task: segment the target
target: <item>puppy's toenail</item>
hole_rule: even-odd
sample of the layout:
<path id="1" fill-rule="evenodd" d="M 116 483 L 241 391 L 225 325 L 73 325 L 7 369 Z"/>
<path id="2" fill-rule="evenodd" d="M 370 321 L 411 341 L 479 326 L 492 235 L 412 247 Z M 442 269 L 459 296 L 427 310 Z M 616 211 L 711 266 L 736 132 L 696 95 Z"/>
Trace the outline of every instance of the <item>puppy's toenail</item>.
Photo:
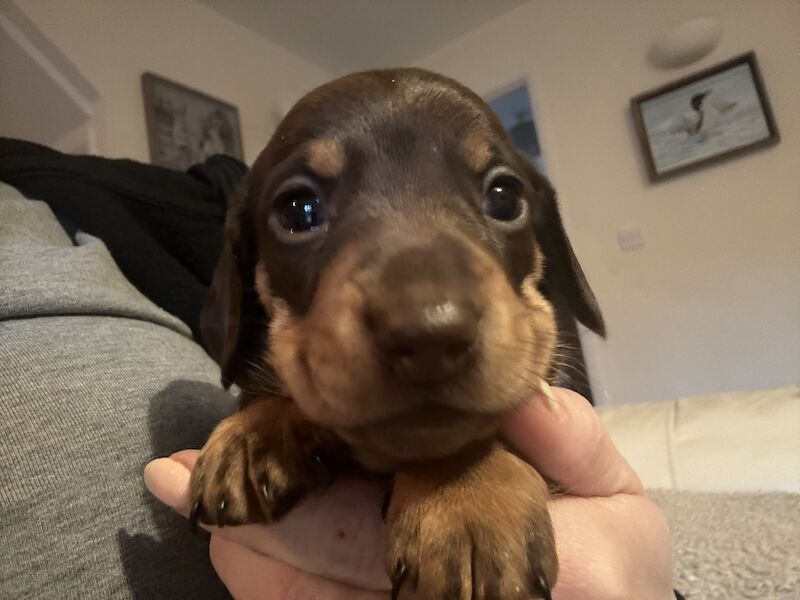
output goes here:
<path id="1" fill-rule="evenodd" d="M 407 566 L 401 561 L 397 561 L 392 578 L 392 585 L 391 596 L 392 600 L 397 600 L 401 588 L 408 574 Z"/>
<path id="2" fill-rule="evenodd" d="M 217 524 L 220 528 L 225 526 L 225 518 L 226 502 L 224 498 L 221 498 L 218 505 L 217 516 Z"/>
<path id="3" fill-rule="evenodd" d="M 192 505 L 190 512 L 189 520 L 192 533 L 197 533 L 197 527 L 200 515 L 200 501 L 196 500 Z"/>

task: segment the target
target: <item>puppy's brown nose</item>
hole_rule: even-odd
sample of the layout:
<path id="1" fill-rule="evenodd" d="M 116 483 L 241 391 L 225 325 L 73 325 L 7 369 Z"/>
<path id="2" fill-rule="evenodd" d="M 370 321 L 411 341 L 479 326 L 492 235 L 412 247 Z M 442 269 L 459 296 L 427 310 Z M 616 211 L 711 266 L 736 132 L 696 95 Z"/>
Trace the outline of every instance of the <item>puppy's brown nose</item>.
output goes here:
<path id="1" fill-rule="evenodd" d="M 474 295 L 473 280 L 469 271 L 465 271 L 454 257 L 440 252 L 433 253 L 413 250 L 399 256 L 385 268 L 377 294 L 372 295 L 369 303 L 367 319 L 374 335 L 377 346 L 396 375 L 402 379 L 421 384 L 441 382 L 458 374 L 467 364 L 476 346 L 481 310 L 469 294 Z"/>
<path id="2" fill-rule="evenodd" d="M 444 300 L 438 303 L 413 303 L 397 313 L 389 314 L 373 322 L 377 344 L 398 376 L 416 383 L 433 383 L 450 378 L 464 367 L 476 340 L 479 315 L 474 303 Z"/>

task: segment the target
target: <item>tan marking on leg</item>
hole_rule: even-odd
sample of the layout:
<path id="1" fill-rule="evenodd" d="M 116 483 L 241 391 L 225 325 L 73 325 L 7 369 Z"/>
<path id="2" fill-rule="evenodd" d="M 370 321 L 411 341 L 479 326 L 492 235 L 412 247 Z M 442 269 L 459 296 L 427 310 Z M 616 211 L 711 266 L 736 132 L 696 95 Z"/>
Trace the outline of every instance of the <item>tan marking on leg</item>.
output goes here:
<path id="1" fill-rule="evenodd" d="M 206 524 L 238 524 L 273 521 L 281 516 L 305 494 L 327 484 L 327 475 L 319 472 L 311 453 L 326 458 L 328 465 L 340 464 L 347 453 L 346 447 L 333 433 L 310 422 L 290 399 L 271 396 L 253 397 L 235 414 L 223 420 L 216 428 L 205 445 L 191 474 L 190 495 L 196 514 Z"/>
<path id="2" fill-rule="evenodd" d="M 498 445 L 487 448 L 478 446 L 450 459 L 417 465 L 397 473 L 387 514 L 389 533 L 388 565 L 391 573 L 398 561 L 406 567 L 408 578 L 400 598 L 502 598 L 506 600 L 524 600 L 539 592 L 537 585 L 540 580 L 548 590 L 554 586 L 558 569 L 558 562 L 551 522 L 547 505 L 548 491 L 545 482 L 534 469 Z"/>

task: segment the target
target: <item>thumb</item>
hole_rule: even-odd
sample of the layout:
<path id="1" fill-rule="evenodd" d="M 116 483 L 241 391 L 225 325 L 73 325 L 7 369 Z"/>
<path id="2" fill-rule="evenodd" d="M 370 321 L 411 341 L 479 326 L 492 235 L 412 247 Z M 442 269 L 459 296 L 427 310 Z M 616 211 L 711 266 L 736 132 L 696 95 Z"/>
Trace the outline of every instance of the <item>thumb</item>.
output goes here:
<path id="1" fill-rule="evenodd" d="M 159 500 L 183 516 L 188 517 L 190 503 L 189 486 L 191 471 L 200 454 L 200 450 L 183 450 L 172 455 L 168 458 L 159 458 L 152 461 L 145 466 L 144 473 L 144 482 L 149 491 Z"/>
<path id="2" fill-rule="evenodd" d="M 521 407 L 508 416 L 503 425 L 504 436 L 520 455 L 544 476 L 557 484 L 561 491 L 573 495 L 588 497 L 609 496 L 620 493 L 643 494 L 643 487 L 638 476 L 618 451 L 597 414 L 587 400 L 575 392 L 561 388 L 546 387 L 545 395 L 537 395 L 533 401 Z"/>
<path id="3" fill-rule="evenodd" d="M 260 554 L 270 556 L 303 571 L 361 588 L 373 590 L 388 590 L 390 586 L 384 564 L 386 541 L 386 528 L 382 520 L 380 507 L 385 493 L 384 486 L 377 481 L 359 480 L 343 478 L 326 490 L 308 496 L 279 521 L 268 525 L 254 524 L 222 528 L 200 524 L 203 528 L 215 535 L 238 543 Z M 188 514 L 190 474 L 199 454 L 198 450 L 185 450 L 169 457 L 156 459 L 145 467 L 144 477 L 147 489 L 162 502 L 184 516 Z"/>

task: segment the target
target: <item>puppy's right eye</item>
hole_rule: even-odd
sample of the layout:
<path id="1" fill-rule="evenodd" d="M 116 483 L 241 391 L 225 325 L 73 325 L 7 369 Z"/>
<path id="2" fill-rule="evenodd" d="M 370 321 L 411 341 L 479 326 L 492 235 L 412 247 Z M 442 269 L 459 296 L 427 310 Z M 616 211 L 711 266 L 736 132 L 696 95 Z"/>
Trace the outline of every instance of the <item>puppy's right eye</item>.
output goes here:
<path id="1" fill-rule="evenodd" d="M 292 233 L 305 232 L 317 229 L 325 223 L 325 210 L 317 192 L 310 188 L 295 188 L 281 194 L 275 203 L 275 212 L 279 225 L 284 229 Z"/>
<path id="2" fill-rule="evenodd" d="M 501 227 L 507 230 L 521 228 L 527 221 L 527 204 L 523 197 L 523 185 L 520 180 L 510 169 L 501 166 L 491 169 L 485 178 L 484 189 L 484 196 L 481 207 L 485 215 L 489 217 L 496 227 Z"/>
<path id="3" fill-rule="evenodd" d="M 522 201 L 520 197 L 520 193 L 519 186 L 517 182 L 508 178 L 496 178 L 490 185 L 486 192 L 482 207 L 485 214 L 493 219 L 500 221 L 513 221 L 521 212 Z"/>

